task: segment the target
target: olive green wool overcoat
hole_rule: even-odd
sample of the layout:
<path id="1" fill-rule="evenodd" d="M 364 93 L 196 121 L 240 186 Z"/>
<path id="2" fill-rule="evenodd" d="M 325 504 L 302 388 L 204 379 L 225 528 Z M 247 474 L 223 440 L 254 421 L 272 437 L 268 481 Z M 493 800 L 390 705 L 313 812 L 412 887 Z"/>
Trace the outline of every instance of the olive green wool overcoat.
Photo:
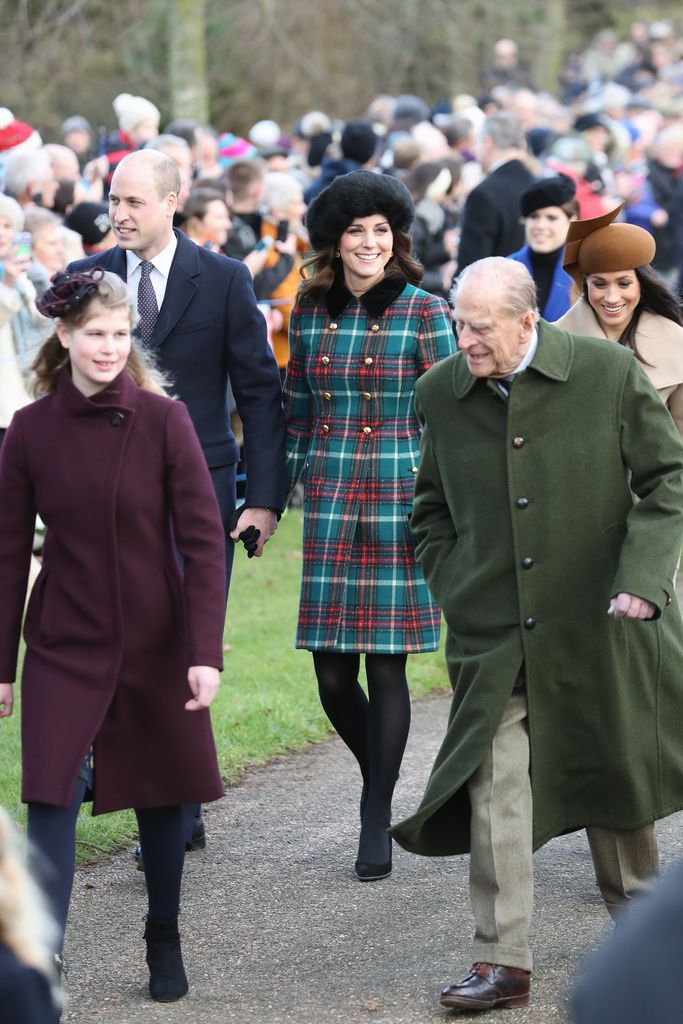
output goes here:
<path id="1" fill-rule="evenodd" d="M 426 856 L 468 852 L 470 811 L 466 783 L 488 751 L 522 663 L 527 684 L 535 849 L 554 836 L 589 825 L 633 830 L 683 807 L 683 626 L 675 597 L 674 577 L 683 534 L 683 446 L 669 414 L 630 349 L 562 331 L 541 320 L 537 351 L 527 370 L 516 377 L 507 402 L 495 381 L 472 377 L 460 353 L 439 363 L 417 382 L 417 412 L 425 424 L 412 523 L 425 578 L 448 623 L 446 659 L 454 693 L 448 727 L 418 811 L 392 830 L 405 849 Z M 606 615 L 612 594 L 633 592 L 657 605 L 656 620 L 626 622 Z"/>

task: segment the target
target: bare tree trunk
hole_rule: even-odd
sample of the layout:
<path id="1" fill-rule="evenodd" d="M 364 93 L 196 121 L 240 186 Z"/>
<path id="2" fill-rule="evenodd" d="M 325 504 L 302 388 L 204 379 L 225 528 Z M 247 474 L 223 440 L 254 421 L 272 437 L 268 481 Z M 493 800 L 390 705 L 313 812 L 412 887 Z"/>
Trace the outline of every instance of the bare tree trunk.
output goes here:
<path id="1" fill-rule="evenodd" d="M 204 124 L 209 124 L 209 106 L 206 73 L 205 32 L 205 13 L 204 0 L 168 0 L 168 69 L 171 97 L 172 118 L 193 118 Z"/>

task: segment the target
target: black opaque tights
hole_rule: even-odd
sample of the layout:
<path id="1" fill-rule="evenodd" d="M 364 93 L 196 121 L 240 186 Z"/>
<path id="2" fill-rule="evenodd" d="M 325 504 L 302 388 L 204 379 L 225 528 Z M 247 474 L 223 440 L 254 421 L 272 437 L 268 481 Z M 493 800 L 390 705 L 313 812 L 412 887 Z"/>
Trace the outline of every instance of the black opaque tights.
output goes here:
<path id="1" fill-rule="evenodd" d="M 368 698 L 358 682 L 360 655 L 329 652 L 312 652 L 321 703 L 331 723 L 355 757 L 368 790 L 359 844 L 358 859 L 370 864 L 381 864 L 388 861 L 390 846 L 387 830 L 391 820 L 391 802 L 409 732 L 411 711 L 406 675 L 406 654 L 365 654 L 365 667 L 368 686 Z"/>

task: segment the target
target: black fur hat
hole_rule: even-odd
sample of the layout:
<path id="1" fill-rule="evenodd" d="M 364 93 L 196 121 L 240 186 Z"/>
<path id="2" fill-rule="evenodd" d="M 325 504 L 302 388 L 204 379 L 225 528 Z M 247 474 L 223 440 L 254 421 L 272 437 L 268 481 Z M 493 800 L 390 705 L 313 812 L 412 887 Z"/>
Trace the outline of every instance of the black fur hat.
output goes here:
<path id="1" fill-rule="evenodd" d="M 394 233 L 398 231 L 408 232 L 414 219 L 414 204 L 408 189 L 401 181 L 392 176 L 360 170 L 336 177 L 312 202 L 306 216 L 306 223 L 312 247 L 317 253 L 330 246 L 336 247 L 343 232 L 354 219 L 380 214 L 386 217 Z"/>

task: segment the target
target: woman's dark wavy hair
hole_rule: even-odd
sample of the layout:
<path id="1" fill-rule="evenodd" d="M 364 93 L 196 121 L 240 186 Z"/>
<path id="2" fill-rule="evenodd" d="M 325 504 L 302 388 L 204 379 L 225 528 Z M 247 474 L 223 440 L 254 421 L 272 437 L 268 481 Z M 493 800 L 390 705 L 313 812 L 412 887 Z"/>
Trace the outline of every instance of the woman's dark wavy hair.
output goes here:
<path id="1" fill-rule="evenodd" d="M 339 251 L 337 246 L 329 246 L 314 254 L 303 263 L 300 272 L 304 279 L 297 292 L 297 301 L 303 302 L 310 301 L 317 302 L 327 293 L 337 277 L 342 275 L 343 271 L 340 257 L 335 254 Z M 420 263 L 415 260 L 412 253 L 412 238 L 407 232 L 395 231 L 393 235 L 393 254 L 385 268 L 385 274 L 397 274 L 413 285 L 419 285 L 423 276 L 423 269 Z"/>
<path id="2" fill-rule="evenodd" d="M 680 302 L 650 264 L 633 269 L 641 288 L 641 297 L 630 321 L 618 339 L 618 343 L 633 350 L 637 359 L 645 365 L 649 365 L 639 352 L 636 339 L 638 324 L 641 314 L 647 312 L 662 316 L 683 327 L 683 316 Z M 588 284 L 584 276 L 583 297 L 588 302 Z"/>

